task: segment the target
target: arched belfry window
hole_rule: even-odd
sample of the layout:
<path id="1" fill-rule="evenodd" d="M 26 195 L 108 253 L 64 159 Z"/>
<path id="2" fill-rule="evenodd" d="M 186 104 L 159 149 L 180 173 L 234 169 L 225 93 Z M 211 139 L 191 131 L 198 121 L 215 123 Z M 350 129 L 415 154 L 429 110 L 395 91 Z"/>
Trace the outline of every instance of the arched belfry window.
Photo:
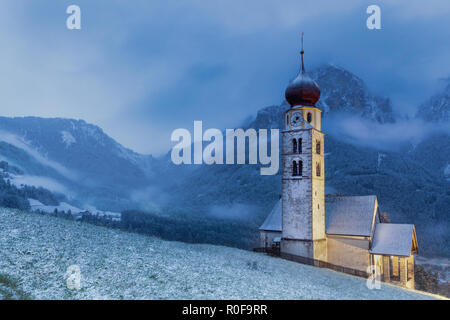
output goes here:
<path id="1" fill-rule="evenodd" d="M 302 139 L 300 139 L 302 138 L 298 139 L 298 153 L 301 154 L 302 152 Z"/>
<path id="2" fill-rule="evenodd" d="M 312 114 L 313 113 L 309 112 L 307 114 L 307 122 L 310 123 L 312 122 Z"/>
<path id="3" fill-rule="evenodd" d="M 319 177 L 321 176 L 321 170 L 320 163 L 317 163 L 316 166 L 316 176 Z"/>
<path id="4" fill-rule="evenodd" d="M 292 176 L 296 176 L 298 175 L 297 166 L 297 162 L 295 161 L 293 161 L 293 165 L 292 169 L 293 167 L 292 171 L 293 169 L 292 173 Z"/>
<path id="5" fill-rule="evenodd" d="M 316 153 L 320 155 L 321 153 L 321 143 L 318 139 L 318 141 L 316 141 Z"/>
<path id="6" fill-rule="evenodd" d="M 301 161 L 299 161 L 298 170 L 298 175 L 301 176 L 302 176 L 303 166 L 303 162 Z"/>
<path id="7" fill-rule="evenodd" d="M 295 139 L 292 140 L 293 144 L 293 152 L 294 154 L 297 153 L 297 140 Z"/>

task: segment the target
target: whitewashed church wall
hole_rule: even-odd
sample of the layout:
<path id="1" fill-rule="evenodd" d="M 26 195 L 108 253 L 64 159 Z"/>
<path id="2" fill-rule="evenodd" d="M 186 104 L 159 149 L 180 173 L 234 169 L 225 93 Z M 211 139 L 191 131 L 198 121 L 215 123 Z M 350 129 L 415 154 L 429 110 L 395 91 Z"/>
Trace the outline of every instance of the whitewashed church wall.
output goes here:
<path id="1" fill-rule="evenodd" d="M 314 257 L 314 253 L 313 242 L 311 241 L 307 241 L 287 240 L 282 240 L 281 245 L 281 252 L 294 255 L 313 259 Z"/>
<path id="2" fill-rule="evenodd" d="M 367 268 L 370 264 L 369 244 L 369 240 L 365 239 L 358 239 L 345 237 L 328 235 L 327 238 L 327 248 L 328 262 L 337 265 L 355 269 L 363 271 L 367 271 Z"/>

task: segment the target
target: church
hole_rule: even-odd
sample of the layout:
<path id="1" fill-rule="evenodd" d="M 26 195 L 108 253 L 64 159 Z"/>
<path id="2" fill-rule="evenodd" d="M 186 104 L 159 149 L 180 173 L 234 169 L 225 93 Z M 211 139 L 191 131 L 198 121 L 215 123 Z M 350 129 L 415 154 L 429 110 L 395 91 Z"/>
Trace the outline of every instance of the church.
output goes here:
<path id="1" fill-rule="evenodd" d="M 395 283 L 408 288 L 414 288 L 414 254 L 419 253 L 414 224 L 404 224 L 382 223 L 376 195 L 353 196 L 333 195 L 325 195 L 325 167 L 324 148 L 325 136 L 321 129 L 321 110 L 315 106 L 320 97 L 320 87 L 306 74 L 303 59 L 304 52 L 302 47 L 301 56 L 301 70 L 298 76 L 287 88 L 285 94 L 290 107 L 285 113 L 284 118 L 285 127 L 282 133 L 281 154 L 282 170 L 282 195 L 260 228 L 260 250 L 278 254 L 283 258 L 365 277 L 373 274 L 382 281 Z"/>

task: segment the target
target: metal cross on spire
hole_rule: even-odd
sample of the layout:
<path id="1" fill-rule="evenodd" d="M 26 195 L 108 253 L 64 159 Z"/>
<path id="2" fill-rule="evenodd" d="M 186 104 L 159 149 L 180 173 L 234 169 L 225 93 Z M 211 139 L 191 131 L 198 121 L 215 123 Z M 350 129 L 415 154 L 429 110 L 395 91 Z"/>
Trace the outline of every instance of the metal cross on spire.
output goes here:
<path id="1" fill-rule="evenodd" d="M 302 55 L 304 52 L 303 48 L 303 44 L 304 32 L 302 32 L 301 37 L 301 51 Z"/>
<path id="2" fill-rule="evenodd" d="M 305 72 L 303 57 L 304 53 L 303 44 L 304 32 L 302 32 L 301 37 L 301 59 L 302 69 L 302 73 L 306 73 Z"/>

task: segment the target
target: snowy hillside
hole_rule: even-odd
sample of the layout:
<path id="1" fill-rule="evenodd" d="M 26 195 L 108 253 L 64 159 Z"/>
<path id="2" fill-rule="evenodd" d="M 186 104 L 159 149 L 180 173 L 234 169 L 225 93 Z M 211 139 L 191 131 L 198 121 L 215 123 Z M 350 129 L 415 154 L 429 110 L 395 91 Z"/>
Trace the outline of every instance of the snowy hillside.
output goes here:
<path id="1" fill-rule="evenodd" d="M 52 191 L 62 193 L 83 203 L 94 205 L 103 209 L 119 210 L 136 206 L 130 204 L 131 195 L 133 191 L 148 187 L 152 181 L 152 175 L 151 164 L 153 160 L 152 156 L 141 155 L 125 148 L 103 132 L 101 128 L 80 120 L 54 118 L 48 119 L 33 117 L 23 117 L 12 118 L 0 117 L 0 159 L 20 169 L 21 174 L 10 177 L 12 183 L 31 185 L 48 189 Z"/>
<path id="2" fill-rule="evenodd" d="M 67 299 L 389 299 L 426 299 L 431 297 L 384 284 L 381 290 L 368 290 L 364 279 L 270 257 L 265 255 L 231 248 L 208 245 L 194 245 L 176 242 L 163 241 L 159 239 L 35 214 L 5 209 L 0 209 L 0 298 Z M 66 285 L 67 267 L 77 264 L 81 271 L 81 290 L 69 290 Z"/>

